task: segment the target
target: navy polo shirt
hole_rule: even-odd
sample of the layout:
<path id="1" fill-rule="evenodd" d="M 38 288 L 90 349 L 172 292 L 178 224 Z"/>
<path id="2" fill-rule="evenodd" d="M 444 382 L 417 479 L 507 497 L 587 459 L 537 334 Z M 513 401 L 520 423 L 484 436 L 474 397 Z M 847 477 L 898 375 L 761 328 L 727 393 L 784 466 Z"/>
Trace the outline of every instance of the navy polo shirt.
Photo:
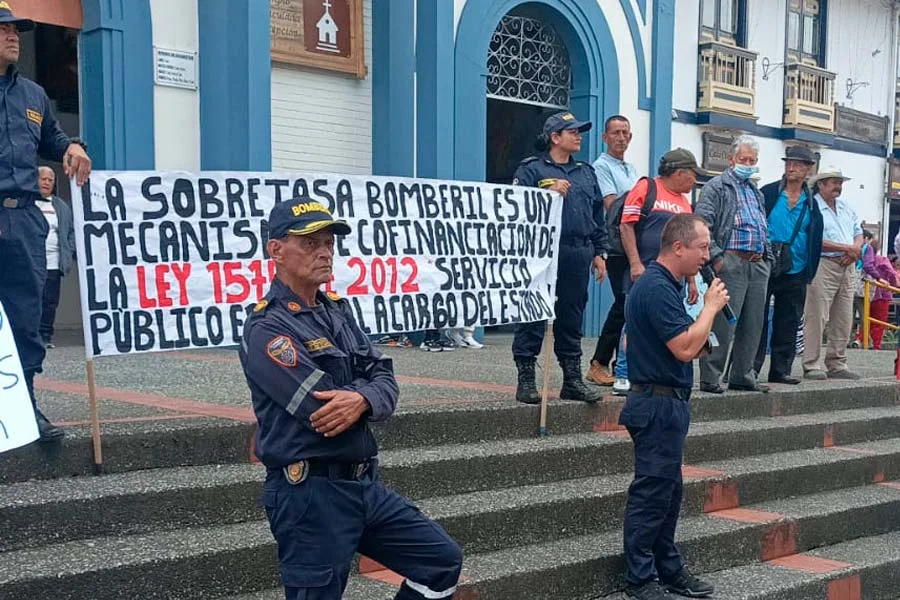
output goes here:
<path id="1" fill-rule="evenodd" d="M 675 278 L 668 269 L 653 261 L 647 267 L 643 275 L 635 282 L 627 296 L 626 307 L 626 327 L 628 334 L 626 350 L 630 382 L 640 384 L 653 384 L 689 389 L 693 384 L 693 368 L 691 362 L 681 362 L 669 350 L 666 343 L 688 329 L 693 323 L 683 304 L 683 280 Z"/>

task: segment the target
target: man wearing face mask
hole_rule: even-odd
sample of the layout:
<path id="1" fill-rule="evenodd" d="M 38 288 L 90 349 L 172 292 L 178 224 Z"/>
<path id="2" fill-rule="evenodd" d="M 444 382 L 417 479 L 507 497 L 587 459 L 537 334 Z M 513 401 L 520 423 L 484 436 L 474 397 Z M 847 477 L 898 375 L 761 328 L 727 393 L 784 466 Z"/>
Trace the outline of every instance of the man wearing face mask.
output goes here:
<path id="1" fill-rule="evenodd" d="M 759 146 L 750 136 L 740 136 L 732 142 L 728 169 L 705 185 L 695 212 L 708 222 L 712 238 L 710 263 L 728 290 L 731 299 L 730 303 L 738 322 L 732 326 L 722 314 L 717 315 L 713 330 L 719 345 L 708 355 L 700 359 L 700 390 L 718 394 L 724 393 L 723 374 L 727 376 L 729 389 L 735 390 L 767 392 L 769 387 L 760 385 L 754 367 L 755 356 L 764 323 L 766 294 L 770 268 L 771 251 L 768 241 L 768 228 L 763 197 L 752 177 L 758 170 L 757 166 Z M 724 374 L 733 340 L 730 373 Z"/>

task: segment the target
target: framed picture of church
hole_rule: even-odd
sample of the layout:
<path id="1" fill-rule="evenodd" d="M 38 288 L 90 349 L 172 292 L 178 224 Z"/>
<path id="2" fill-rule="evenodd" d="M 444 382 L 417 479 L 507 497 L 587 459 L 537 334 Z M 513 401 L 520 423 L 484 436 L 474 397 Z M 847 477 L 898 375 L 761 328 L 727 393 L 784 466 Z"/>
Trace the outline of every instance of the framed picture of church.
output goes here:
<path id="1" fill-rule="evenodd" d="M 271 53 L 273 62 L 305 66 L 351 74 L 361 79 L 366 76 L 362 0 L 271 0 Z"/>

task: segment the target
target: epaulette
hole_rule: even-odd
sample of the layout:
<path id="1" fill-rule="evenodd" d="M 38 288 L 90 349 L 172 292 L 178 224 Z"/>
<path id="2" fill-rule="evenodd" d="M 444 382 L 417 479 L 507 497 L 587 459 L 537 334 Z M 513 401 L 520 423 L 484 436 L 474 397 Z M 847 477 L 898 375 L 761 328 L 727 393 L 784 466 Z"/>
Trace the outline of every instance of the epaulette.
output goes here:
<path id="1" fill-rule="evenodd" d="M 334 302 L 338 302 L 342 299 L 341 296 L 334 292 L 326 292 L 326 297 L 330 300 Z"/>
<path id="2" fill-rule="evenodd" d="M 533 156 L 535 155 L 527 157 L 520 162 L 521 165 L 528 164 L 532 162 L 539 160 L 539 156 Z"/>
<path id="3" fill-rule="evenodd" d="M 263 313 L 266 309 L 270 302 L 266 299 L 262 299 L 255 305 L 253 309 L 253 313 Z"/>

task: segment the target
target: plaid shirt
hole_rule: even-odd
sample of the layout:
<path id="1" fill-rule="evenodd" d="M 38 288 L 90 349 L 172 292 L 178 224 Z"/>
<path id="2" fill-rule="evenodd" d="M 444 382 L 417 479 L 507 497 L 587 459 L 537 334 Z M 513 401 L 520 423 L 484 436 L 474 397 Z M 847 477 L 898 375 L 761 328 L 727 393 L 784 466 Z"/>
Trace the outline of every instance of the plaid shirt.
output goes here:
<path id="1" fill-rule="evenodd" d="M 735 222 L 731 237 L 726 249 L 761 254 L 765 254 L 765 243 L 768 236 L 766 217 L 761 208 L 760 201 L 749 182 L 740 180 L 732 176 L 732 180 L 736 182 L 736 186 L 738 197 L 738 209 L 735 214 Z"/>

